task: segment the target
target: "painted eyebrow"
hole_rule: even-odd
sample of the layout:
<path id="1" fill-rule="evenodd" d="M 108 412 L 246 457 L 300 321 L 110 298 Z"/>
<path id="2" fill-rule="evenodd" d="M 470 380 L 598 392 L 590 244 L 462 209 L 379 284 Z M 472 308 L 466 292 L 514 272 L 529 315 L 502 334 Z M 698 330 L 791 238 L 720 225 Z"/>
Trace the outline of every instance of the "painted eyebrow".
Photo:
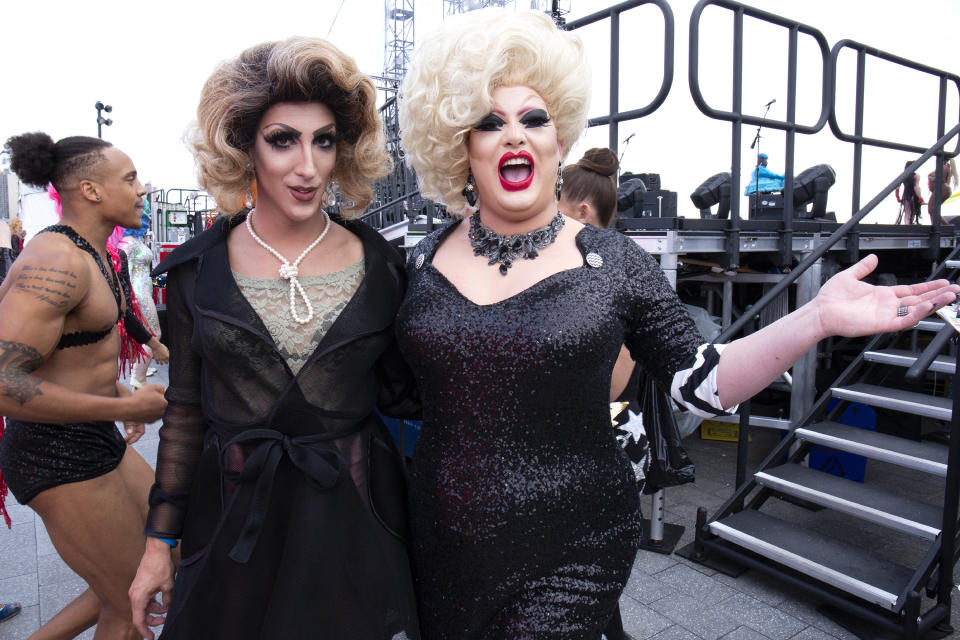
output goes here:
<path id="1" fill-rule="evenodd" d="M 272 123 L 263 127 L 262 131 L 265 131 L 270 128 L 275 127 L 282 129 L 285 132 L 298 137 L 303 134 L 302 132 L 290 126 L 283 123 Z M 331 123 L 314 131 L 312 135 L 315 136 L 334 131 L 335 129 L 335 123 Z"/>
<path id="2" fill-rule="evenodd" d="M 300 136 L 301 132 L 294 128 L 282 123 L 272 123 L 264 126 L 261 130 L 261 132 L 265 132 L 268 129 L 275 127 L 280 129 L 286 132 L 296 136 Z"/>
<path id="3" fill-rule="evenodd" d="M 517 113 L 522 116 L 532 111 L 537 110 L 542 111 L 546 114 L 546 111 L 539 107 L 531 106 L 527 106 L 520 109 Z M 505 111 L 501 109 L 492 109 L 490 113 L 505 116 L 507 115 Z"/>

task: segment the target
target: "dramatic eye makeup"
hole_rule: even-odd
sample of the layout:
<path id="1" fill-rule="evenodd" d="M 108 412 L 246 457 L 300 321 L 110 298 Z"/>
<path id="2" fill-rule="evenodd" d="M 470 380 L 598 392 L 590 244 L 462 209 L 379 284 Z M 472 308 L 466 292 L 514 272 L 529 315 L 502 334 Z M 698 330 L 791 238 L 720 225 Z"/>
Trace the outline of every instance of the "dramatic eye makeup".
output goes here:
<path id="1" fill-rule="evenodd" d="M 335 132 L 331 131 L 327 131 L 315 134 L 313 141 L 314 144 L 325 150 L 335 147 L 337 140 L 337 136 Z"/>
<path id="2" fill-rule="evenodd" d="M 493 113 L 490 113 L 474 125 L 473 129 L 479 131 L 494 131 L 498 130 L 506 124 L 506 121 L 499 116 Z"/>
<path id="3" fill-rule="evenodd" d="M 281 128 L 277 128 L 263 135 L 263 139 L 272 147 L 280 149 L 289 148 L 296 141 L 300 138 L 300 133 L 296 131 Z"/>
<path id="4" fill-rule="evenodd" d="M 294 129 L 280 126 L 263 134 L 263 139 L 272 147 L 278 149 L 285 149 L 289 148 L 301 138 L 301 132 Z M 312 140 L 313 144 L 324 150 L 329 150 L 335 147 L 337 140 L 337 135 L 332 124 L 314 132 Z"/>
<path id="5" fill-rule="evenodd" d="M 533 109 L 523 114 L 519 122 L 529 128 L 538 127 L 542 127 L 547 125 L 552 121 L 549 115 L 544 109 Z"/>

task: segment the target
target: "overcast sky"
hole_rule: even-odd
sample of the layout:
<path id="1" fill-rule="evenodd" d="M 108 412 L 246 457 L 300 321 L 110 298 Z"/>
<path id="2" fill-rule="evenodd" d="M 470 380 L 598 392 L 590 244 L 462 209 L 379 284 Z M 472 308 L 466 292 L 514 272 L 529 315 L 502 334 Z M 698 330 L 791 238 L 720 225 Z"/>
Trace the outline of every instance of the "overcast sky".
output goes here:
<path id="1" fill-rule="evenodd" d="M 228 3 L 173 0 L 161 3 L 104 0 L 97 2 L 35 0 L 7 3 L 0 11 L 4 26 L 0 42 L 5 82 L 0 108 L 0 140 L 25 131 L 44 130 L 56 138 L 77 134 L 96 135 L 96 100 L 113 105 L 113 126 L 105 128 L 103 136 L 131 155 L 145 180 L 165 189 L 195 187 L 192 158 L 182 143 L 183 132 L 194 117 L 200 87 L 217 63 L 258 42 L 300 35 L 327 37 L 355 58 L 363 71 L 380 75 L 384 62 L 384 4 L 382 0 L 275 0 L 257 3 L 241 0 Z M 681 214 L 697 216 L 687 196 L 705 177 L 730 168 L 730 126 L 706 119 L 693 105 L 687 83 L 687 37 L 693 0 L 674 0 L 676 64 L 673 87 L 665 105 L 653 116 L 620 126 L 620 141 L 636 133 L 624 150 L 624 170 L 661 173 L 664 188 L 678 191 Z M 921 0 L 909 3 L 891 0 L 754 0 L 751 5 L 820 28 L 831 46 L 844 37 L 939 68 L 960 72 L 960 54 L 955 33 L 960 21 L 960 3 L 956 0 Z M 903 75 L 883 64 L 867 62 L 866 134 L 929 146 L 936 140 L 936 84 L 923 74 Z M 661 86 L 663 22 L 657 9 L 648 6 L 632 10 L 622 21 L 621 109 L 635 108 L 649 101 Z M 768 117 L 784 119 L 786 106 L 786 37 L 783 29 L 760 27 L 748 20 L 743 108 L 761 116 L 765 102 L 776 99 Z M 730 12 L 711 7 L 705 12 L 701 32 L 700 75 L 707 101 L 721 110 L 730 108 Z M 839 182 L 830 193 L 830 206 L 842 220 L 850 217 L 853 146 L 836 142 L 828 129 L 815 136 L 798 136 L 796 171 L 825 161 L 835 167 Z M 605 24 L 581 31 L 594 67 L 593 115 L 606 114 L 609 82 L 608 28 Z M 816 120 L 820 103 L 818 58 L 809 38 L 801 37 L 798 118 L 807 125 Z M 899 152 L 865 151 L 863 203 L 894 177 L 911 155 Z M 416 0 L 416 39 L 422 39 L 442 21 L 442 0 Z M 773 171 L 783 171 L 784 136 L 765 131 L 760 143 Z M 610 5 L 606 0 L 564 0 L 572 20 Z M 607 128 L 591 129 L 569 155 L 572 162 L 588 147 L 608 144 Z M 853 55 L 842 65 L 838 86 L 845 105 L 853 105 L 852 77 Z M 748 148 L 757 128 L 743 127 L 744 173 L 753 166 L 753 153 Z M 897 212 L 891 198 L 869 220 L 891 223 Z M 950 87 L 947 128 L 958 121 L 958 90 Z M 840 116 L 845 128 L 852 131 L 852 117 Z"/>

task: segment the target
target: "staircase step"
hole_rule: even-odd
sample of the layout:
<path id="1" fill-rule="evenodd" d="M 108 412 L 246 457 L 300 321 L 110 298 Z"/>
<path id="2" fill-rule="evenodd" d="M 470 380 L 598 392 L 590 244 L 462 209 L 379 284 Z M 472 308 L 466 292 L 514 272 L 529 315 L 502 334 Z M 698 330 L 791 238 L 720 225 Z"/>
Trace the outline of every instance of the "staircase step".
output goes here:
<path id="1" fill-rule="evenodd" d="M 952 403 L 951 399 L 900 389 L 863 383 L 857 383 L 842 387 L 833 387 L 831 390 L 834 397 L 862 403 L 869 405 L 937 419 L 947 421 L 951 420 L 952 410 Z"/>
<path id="2" fill-rule="evenodd" d="M 917 358 L 917 353 L 908 350 L 894 349 L 886 349 L 874 351 L 865 351 L 864 358 L 868 361 L 903 367 L 909 367 L 913 365 Z M 936 357 L 929 370 L 940 373 L 954 374 L 956 371 L 956 358 L 945 355 L 941 355 Z"/>
<path id="3" fill-rule="evenodd" d="M 891 611 L 895 611 L 901 606 L 905 589 L 914 572 L 910 569 L 876 557 L 860 549 L 788 522 L 783 521 L 751 509 L 747 509 L 709 524 L 711 532 L 732 543 Z"/>
<path id="4" fill-rule="evenodd" d="M 905 467 L 945 477 L 947 468 L 947 447 L 941 444 L 932 442 L 919 442 L 832 422 L 821 422 L 794 430 L 796 437 L 802 440 L 853 453 Z"/>
<path id="5" fill-rule="evenodd" d="M 931 540 L 939 535 L 942 522 L 942 513 L 940 509 L 932 505 L 901 496 L 893 495 L 866 484 L 856 482 L 796 464 L 786 464 L 754 474 L 757 480 L 762 485 L 790 495 L 802 498 L 819 505 L 885 526 L 892 529 Z"/>
<path id="6" fill-rule="evenodd" d="M 749 423 L 750 427 L 759 427 L 772 428 L 787 431 L 790 429 L 791 423 L 788 419 L 763 416 L 752 414 L 751 413 Z M 739 414 L 734 414 L 729 416 L 716 416 L 709 419 L 712 421 L 739 424 L 740 418 Z"/>
<path id="7" fill-rule="evenodd" d="M 936 318 L 927 318 L 919 322 L 916 327 L 917 329 L 926 331 L 937 332 L 944 327 L 944 321 Z"/>

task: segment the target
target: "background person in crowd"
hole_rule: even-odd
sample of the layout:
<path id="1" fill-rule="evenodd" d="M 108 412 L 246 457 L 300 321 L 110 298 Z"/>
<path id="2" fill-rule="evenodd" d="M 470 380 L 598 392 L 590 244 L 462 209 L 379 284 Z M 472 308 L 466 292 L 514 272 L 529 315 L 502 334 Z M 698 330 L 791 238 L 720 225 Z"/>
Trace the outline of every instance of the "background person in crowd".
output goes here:
<path id="1" fill-rule="evenodd" d="M 23 249 L 26 232 L 23 228 L 20 218 L 16 216 L 10 219 L 9 228 L 11 235 L 11 247 L 15 258 Z"/>
<path id="2" fill-rule="evenodd" d="M 898 186 L 895 195 L 900 206 L 900 209 L 897 220 L 897 224 L 919 224 L 923 201 L 919 177 L 914 171 L 904 179 L 900 186 Z M 908 167 L 914 161 L 906 161 L 904 168 Z"/>
<path id="3" fill-rule="evenodd" d="M 940 186 L 940 196 L 939 201 L 942 205 L 952 194 L 957 185 L 958 176 L 956 164 L 954 159 L 944 159 L 942 175 L 942 182 Z M 936 172 L 935 170 L 928 173 L 928 188 L 930 195 L 928 202 L 928 212 L 932 218 L 936 189 L 935 185 L 936 179 Z"/>
<path id="4" fill-rule="evenodd" d="M 116 225 L 138 225 L 144 191 L 130 157 L 110 144 L 96 138 L 70 137 L 55 143 L 47 134 L 33 133 L 9 138 L 6 146 L 12 157 L 11 167 L 25 183 L 43 187 L 51 182 L 63 199 L 62 222 L 36 235 L 12 266 L 0 290 L 0 412 L 8 419 L 0 445 L 0 469 L 13 495 L 40 515 L 53 543 L 63 560 L 88 583 L 90 590 L 68 606 L 60 620 L 83 620 L 98 607 L 96 638 L 137 638 L 125 594 L 142 554 L 142 531 L 152 470 L 129 445 L 143 434 L 143 423 L 158 419 L 166 403 L 160 386 L 150 384 L 133 394 L 117 381 L 118 325 L 127 307 L 105 249 L 106 238 Z M 128 437 L 121 436 L 113 420 L 124 420 Z"/>
<path id="5" fill-rule="evenodd" d="M 586 151 L 580 160 L 564 167 L 562 188 L 558 208 L 566 217 L 600 228 L 610 228 L 615 222 L 617 203 L 616 177 L 619 163 L 614 151 L 608 148 L 593 148 Z M 635 364 L 625 346 L 621 346 L 612 374 L 610 398 L 611 402 L 625 403 L 636 402 L 638 394 L 637 378 L 634 374 Z M 623 445 L 632 443 L 628 453 L 638 484 L 638 491 L 644 479 L 643 470 L 644 458 L 649 455 L 647 437 L 643 432 L 642 421 L 633 419 L 630 430 L 617 429 L 618 441 Z M 629 640 L 630 636 L 624 632 L 620 607 L 617 606 L 604 630 L 604 636 L 609 640 Z M 618 420 L 630 420 L 630 415 L 623 410 Z M 618 426 L 623 426 L 623 422 L 618 421 Z"/>
<path id="6" fill-rule="evenodd" d="M 197 126 L 190 136 L 201 183 L 225 213 L 210 229 L 176 249 L 155 271 L 167 273 L 168 344 L 171 348 L 169 407 L 164 415 L 143 560 L 130 594 L 138 628 L 145 637 L 165 618 L 163 639 L 342 638 L 376 640 L 420 638 L 408 558 L 403 463 L 374 406 L 388 414 L 417 410 L 411 377 L 396 349 L 393 323 L 404 289 L 403 259 L 378 233 L 360 222 L 325 213 L 334 183 L 357 214 L 372 200 L 371 182 L 389 169 L 374 85 L 343 52 L 322 39 L 296 38 L 254 46 L 219 66 L 201 92 Z M 170 548 L 181 538 L 183 560 L 175 579 Z M 255 182 L 256 207 L 244 207 Z"/>
<path id="7" fill-rule="evenodd" d="M 403 84 L 400 117 L 403 145 L 426 195 L 468 215 L 421 239 L 408 261 L 409 287 L 397 319 L 399 344 L 418 380 L 425 416 L 413 460 L 409 502 L 419 610 L 425 638 L 499 638 L 549 636 L 561 629 L 571 637 L 600 638 L 629 576 L 641 534 L 637 485 L 626 457 L 619 454 L 609 415 L 610 376 L 621 346 L 682 405 L 703 415 L 719 414 L 766 387 L 821 339 L 834 334 L 851 336 L 906 328 L 953 299 L 960 288 L 945 281 L 884 289 L 860 282 L 878 263 L 872 255 L 828 281 L 813 302 L 760 331 L 727 345 L 706 344 L 655 261 L 622 233 L 585 225 L 557 212 L 558 175 L 562 160 L 584 129 L 591 83 L 582 43 L 541 13 L 486 9 L 459 16 L 422 41 Z"/>
<path id="8" fill-rule="evenodd" d="M 145 234 L 150 230 L 151 222 L 149 214 L 145 211 L 141 217 L 141 226 L 136 229 L 117 228 L 108 241 L 107 247 L 127 287 L 138 317 L 152 335 L 148 344 L 140 345 L 143 353 L 137 354 L 132 352 L 139 351 L 133 344 L 120 355 L 130 361 L 130 378 L 129 383 L 134 389 L 142 387 L 148 377 L 156 371 L 148 367 L 152 358 L 159 364 L 166 364 L 170 358 L 167 347 L 160 342 L 160 328 L 159 317 L 153 297 L 153 283 L 150 272 L 152 267 L 153 254 L 149 247 L 144 241 Z"/>
<path id="9" fill-rule="evenodd" d="M 755 192 L 765 193 L 782 191 L 784 185 L 785 175 L 777 174 L 768 169 L 768 157 L 766 153 L 760 153 L 757 157 L 757 163 L 754 169 L 750 174 L 750 181 L 745 188 L 744 195 L 749 195 Z"/>

